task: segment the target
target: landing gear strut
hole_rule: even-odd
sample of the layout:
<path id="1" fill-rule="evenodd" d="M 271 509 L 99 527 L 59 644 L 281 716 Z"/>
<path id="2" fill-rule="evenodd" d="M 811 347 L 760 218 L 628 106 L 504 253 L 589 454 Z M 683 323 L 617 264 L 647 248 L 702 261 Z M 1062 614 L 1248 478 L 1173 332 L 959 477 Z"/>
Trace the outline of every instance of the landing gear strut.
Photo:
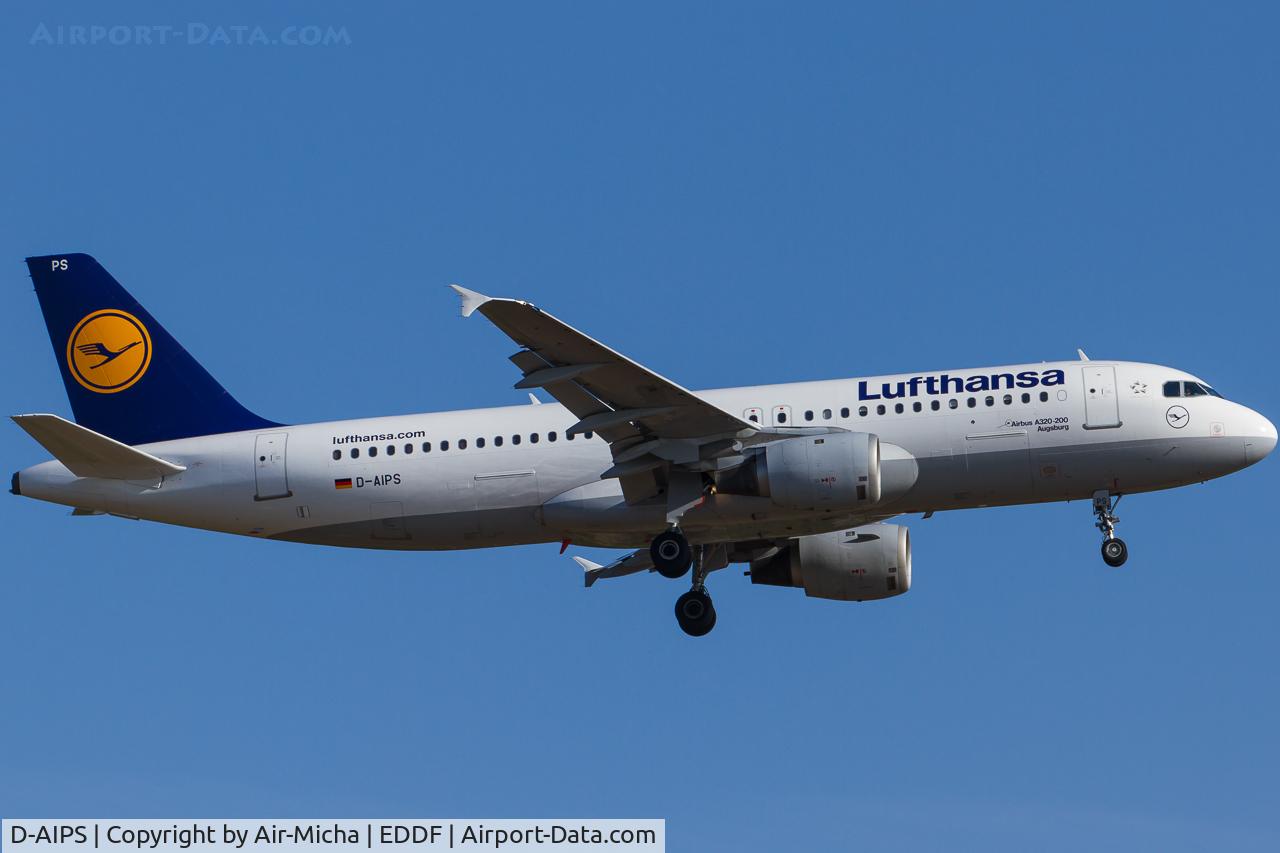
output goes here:
<path id="1" fill-rule="evenodd" d="M 675 614 L 679 625 L 689 636 L 700 637 L 710 632 L 716 623 L 716 613 L 711 599 L 705 588 L 705 580 L 707 572 L 705 565 L 705 546 L 697 546 L 693 553 L 693 570 L 692 588 L 678 598 L 675 607 Z"/>
<path id="2" fill-rule="evenodd" d="M 1099 491 L 1093 495 L 1093 513 L 1097 519 L 1096 526 L 1103 533 L 1104 539 L 1101 548 L 1103 560 L 1109 567 L 1121 567 L 1127 560 L 1127 546 L 1122 539 L 1115 536 L 1114 530 L 1119 521 L 1114 511 L 1119 502 L 1121 496 L 1112 497 L 1109 492 Z"/>
<path id="3" fill-rule="evenodd" d="M 650 556 L 656 570 L 665 577 L 675 579 L 682 577 L 690 567 L 693 557 L 689 543 L 678 527 L 673 527 L 655 537 L 650 546 Z"/>

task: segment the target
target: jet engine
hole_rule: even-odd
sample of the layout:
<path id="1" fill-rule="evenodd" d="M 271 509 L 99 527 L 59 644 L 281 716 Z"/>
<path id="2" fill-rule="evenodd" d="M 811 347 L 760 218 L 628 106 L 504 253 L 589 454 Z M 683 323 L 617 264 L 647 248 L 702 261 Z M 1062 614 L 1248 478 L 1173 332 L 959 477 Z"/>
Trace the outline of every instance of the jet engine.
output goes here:
<path id="1" fill-rule="evenodd" d="M 717 475 L 716 491 L 726 494 L 768 497 L 780 506 L 791 508 L 853 508 L 877 504 L 882 496 L 880 440 L 875 434 L 849 432 L 814 436 L 800 436 L 775 442 L 751 451 L 742 465 Z"/>
<path id="2" fill-rule="evenodd" d="M 751 583 L 803 588 L 807 596 L 846 601 L 861 601 L 887 598 L 907 592 L 911 584 L 911 550 L 908 530 L 904 526 L 888 524 L 872 524 L 850 530 L 795 538 L 774 554 L 750 562 Z"/>

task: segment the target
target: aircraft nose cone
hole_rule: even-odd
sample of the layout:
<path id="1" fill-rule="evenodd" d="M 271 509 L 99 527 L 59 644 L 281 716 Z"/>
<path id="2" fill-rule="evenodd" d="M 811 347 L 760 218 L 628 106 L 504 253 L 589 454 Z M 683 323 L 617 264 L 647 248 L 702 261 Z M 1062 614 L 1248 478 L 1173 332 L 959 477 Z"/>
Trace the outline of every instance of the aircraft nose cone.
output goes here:
<path id="1" fill-rule="evenodd" d="M 1254 422 L 1252 432 L 1246 439 L 1246 454 L 1249 464 L 1253 464 L 1270 454 L 1277 445 L 1277 431 L 1275 425 L 1262 415 L 1254 412 Z"/>

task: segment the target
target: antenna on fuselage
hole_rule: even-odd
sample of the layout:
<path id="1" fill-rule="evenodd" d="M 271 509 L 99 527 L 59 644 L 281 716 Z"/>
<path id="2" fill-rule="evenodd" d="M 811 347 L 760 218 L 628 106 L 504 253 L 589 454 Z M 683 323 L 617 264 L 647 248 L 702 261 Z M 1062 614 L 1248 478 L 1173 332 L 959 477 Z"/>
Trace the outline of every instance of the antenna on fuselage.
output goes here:
<path id="1" fill-rule="evenodd" d="M 1080 361 L 1084 361 L 1085 362 L 1090 361 L 1089 357 L 1085 353 L 1082 348 L 1077 348 L 1077 352 Z"/>

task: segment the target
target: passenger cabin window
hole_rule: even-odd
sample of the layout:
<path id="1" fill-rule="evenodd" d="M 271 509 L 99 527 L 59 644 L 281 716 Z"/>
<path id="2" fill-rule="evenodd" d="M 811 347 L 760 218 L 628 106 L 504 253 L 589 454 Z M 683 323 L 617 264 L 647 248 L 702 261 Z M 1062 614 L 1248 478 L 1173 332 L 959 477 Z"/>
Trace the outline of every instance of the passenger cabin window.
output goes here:
<path id="1" fill-rule="evenodd" d="M 440 452 L 447 452 L 449 449 L 449 444 L 448 440 L 444 440 L 440 442 Z"/>
<path id="2" fill-rule="evenodd" d="M 478 437 L 476 440 L 476 448 L 485 448 L 486 439 L 483 437 Z"/>
<path id="3" fill-rule="evenodd" d="M 954 409 L 958 409 L 958 399 L 953 398 L 948 401 L 949 408 Z"/>
<path id="4" fill-rule="evenodd" d="M 860 406 L 858 410 L 858 415 L 861 417 L 866 417 L 868 414 L 868 408 L 865 406 Z"/>
<path id="5" fill-rule="evenodd" d="M 410 443 L 404 444 L 404 454 L 412 454 L 414 449 L 414 445 Z"/>
<path id="6" fill-rule="evenodd" d="M 389 456 L 393 456 L 396 449 L 394 445 L 388 445 L 386 449 L 386 454 Z"/>
<path id="7" fill-rule="evenodd" d="M 912 407 L 914 412 L 922 412 L 922 403 L 919 401 L 914 402 Z"/>
<path id="8" fill-rule="evenodd" d="M 350 452 L 350 457 L 353 459 L 359 458 L 360 454 L 359 448 L 352 448 Z"/>
<path id="9" fill-rule="evenodd" d="M 332 458 L 335 460 L 341 459 L 342 455 L 341 451 L 335 449 L 332 454 Z"/>
<path id="10" fill-rule="evenodd" d="M 503 436 L 499 435 L 494 437 L 494 442 L 495 446 L 500 447 L 503 445 L 504 440 Z"/>
<path id="11" fill-rule="evenodd" d="M 970 396 L 967 400 L 967 406 L 970 408 L 975 408 L 977 404 L 976 398 Z"/>
<path id="12" fill-rule="evenodd" d="M 1031 399 L 1031 395 L 1025 391 L 1021 396 L 1021 401 L 1024 405 L 1030 403 Z"/>
<path id="13" fill-rule="evenodd" d="M 886 412 L 885 405 L 881 404 L 876 406 L 876 411 L 878 415 L 884 415 Z"/>
<path id="14" fill-rule="evenodd" d="M 1040 402 L 1047 402 L 1049 398 L 1048 391 L 1041 391 L 1039 394 L 1039 398 Z"/>
<path id="15" fill-rule="evenodd" d="M 930 406 L 931 410 L 936 411 L 940 410 L 940 401 L 936 400 L 931 400 Z"/>
<path id="16" fill-rule="evenodd" d="M 539 433 L 532 433 L 529 437 L 530 443 L 536 444 L 539 440 Z"/>
<path id="17" fill-rule="evenodd" d="M 894 406 L 895 413 L 902 414 L 904 411 L 904 404 L 899 402 Z"/>
<path id="18" fill-rule="evenodd" d="M 371 457 L 377 457 L 377 446 L 368 448 L 368 455 Z"/>
<path id="19" fill-rule="evenodd" d="M 807 421 L 813 421 L 814 417 L 814 412 L 811 410 L 806 410 L 804 413 L 804 419 Z"/>
<path id="20" fill-rule="evenodd" d="M 432 448 L 431 442 L 424 442 L 422 445 L 422 449 L 423 453 L 429 453 Z"/>
<path id="21" fill-rule="evenodd" d="M 511 440 L 513 445 L 519 445 L 521 442 L 521 436 L 518 434 L 513 435 Z"/>
<path id="22" fill-rule="evenodd" d="M 776 416 L 778 423 L 786 423 L 787 419 L 787 415 L 786 412 L 778 412 Z"/>
<path id="23" fill-rule="evenodd" d="M 467 439 L 460 439 L 458 442 L 458 449 L 463 450 L 467 449 Z"/>
<path id="24" fill-rule="evenodd" d="M 850 417 L 850 410 L 847 406 L 840 409 L 840 417 L 846 419 Z"/>
<path id="25" fill-rule="evenodd" d="M 557 434 L 554 430 L 548 433 L 548 442 L 555 442 L 557 439 Z"/>

